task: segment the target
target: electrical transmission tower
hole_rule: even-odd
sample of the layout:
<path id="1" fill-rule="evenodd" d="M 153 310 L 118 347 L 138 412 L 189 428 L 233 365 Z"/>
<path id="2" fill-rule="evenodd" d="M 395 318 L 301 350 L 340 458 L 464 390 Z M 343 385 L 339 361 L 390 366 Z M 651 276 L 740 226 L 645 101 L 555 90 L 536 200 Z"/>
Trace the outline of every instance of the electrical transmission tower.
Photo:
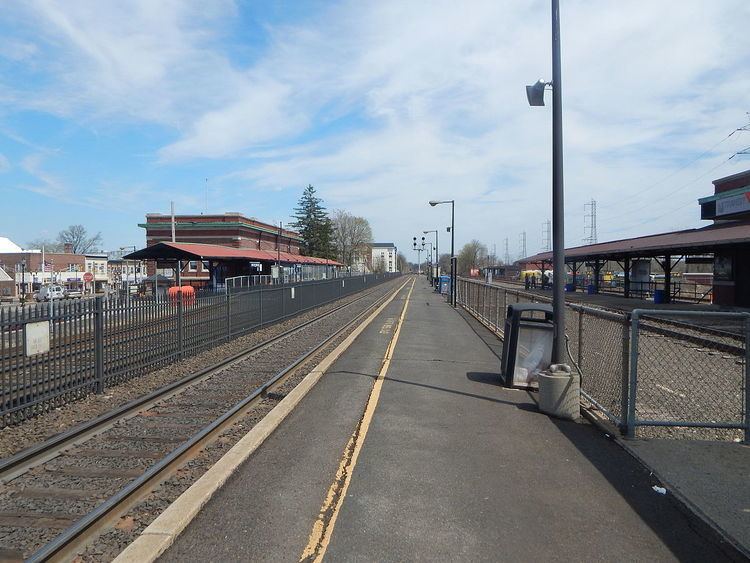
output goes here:
<path id="1" fill-rule="evenodd" d="M 505 246 L 504 255 L 504 262 L 507 266 L 511 264 L 511 260 L 509 250 L 509 239 L 506 237 L 504 241 L 504 248 Z"/>
<path id="2" fill-rule="evenodd" d="M 547 252 L 551 251 L 551 220 L 547 220 L 542 223 L 542 251 Z"/>
<path id="3" fill-rule="evenodd" d="M 520 255 L 520 259 L 527 257 L 526 237 L 526 233 L 525 231 L 520 234 L 519 239 Z"/>
<path id="4" fill-rule="evenodd" d="M 591 199 L 590 203 L 584 205 L 585 216 L 584 217 L 584 237 L 583 242 L 589 244 L 595 244 L 598 242 L 597 229 L 596 208 L 597 204 L 596 200 Z"/>

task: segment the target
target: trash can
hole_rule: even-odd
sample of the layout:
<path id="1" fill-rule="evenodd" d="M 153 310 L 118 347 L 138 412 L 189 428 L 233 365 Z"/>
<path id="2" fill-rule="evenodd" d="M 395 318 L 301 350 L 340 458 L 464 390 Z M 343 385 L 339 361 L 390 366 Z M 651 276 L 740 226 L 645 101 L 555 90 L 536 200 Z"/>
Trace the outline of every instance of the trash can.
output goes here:
<path id="1" fill-rule="evenodd" d="M 439 286 L 441 294 L 446 295 L 450 293 L 451 280 L 449 275 L 440 275 L 440 282 Z"/>
<path id="2" fill-rule="evenodd" d="M 571 283 L 567 283 L 564 287 L 565 292 L 574 292 L 575 290 L 575 286 Z"/>
<path id="3" fill-rule="evenodd" d="M 505 386 L 523 388 L 538 388 L 537 375 L 549 367 L 551 360 L 554 330 L 552 305 L 533 303 L 521 303 L 508 305 L 505 324 L 502 360 L 502 369 Z"/>
<path id="4" fill-rule="evenodd" d="M 665 297 L 664 290 L 662 289 L 657 289 L 655 290 L 654 291 L 653 300 L 654 304 L 663 304 L 665 301 Z"/>
<path id="5" fill-rule="evenodd" d="M 587 287 L 587 291 L 588 295 L 592 295 L 596 294 L 596 289 L 594 285 L 593 284 L 589 284 Z"/>

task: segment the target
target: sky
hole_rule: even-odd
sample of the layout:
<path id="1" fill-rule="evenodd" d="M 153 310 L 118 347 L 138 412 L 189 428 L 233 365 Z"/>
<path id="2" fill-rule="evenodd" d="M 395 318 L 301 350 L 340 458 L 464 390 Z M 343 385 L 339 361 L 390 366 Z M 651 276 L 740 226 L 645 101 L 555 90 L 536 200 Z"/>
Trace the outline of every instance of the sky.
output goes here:
<path id="1" fill-rule="evenodd" d="M 145 243 L 144 231 L 137 226 L 148 212 L 168 213 L 173 200 L 178 214 L 240 212 L 271 222 L 287 221 L 305 185 L 313 184 L 329 210 L 343 209 L 369 219 L 377 242 L 393 242 L 412 259 L 411 240 L 426 230 L 439 229 L 441 252 L 449 249 L 450 206 L 429 207 L 429 199 L 455 199 L 457 246 L 478 238 L 501 257 L 519 258 L 521 233 L 526 232 L 526 255 L 541 251 L 543 223 L 551 217 L 551 107 L 528 107 L 524 85 L 551 78 L 550 1 L 510 0 L 337 2 L 262 0 L 65 0 L 6 0 L 0 13 L 0 233 L 23 246 L 38 238 L 52 238 L 67 225 L 80 224 L 102 234 L 104 250 Z M 584 237 L 584 204 L 596 199 L 599 241 L 701 226 L 697 198 L 712 194 L 712 180 L 750 168 L 750 155 L 735 154 L 750 146 L 750 3 L 745 0 L 598 0 L 563 0 L 561 13 L 566 245 L 580 245 Z"/>

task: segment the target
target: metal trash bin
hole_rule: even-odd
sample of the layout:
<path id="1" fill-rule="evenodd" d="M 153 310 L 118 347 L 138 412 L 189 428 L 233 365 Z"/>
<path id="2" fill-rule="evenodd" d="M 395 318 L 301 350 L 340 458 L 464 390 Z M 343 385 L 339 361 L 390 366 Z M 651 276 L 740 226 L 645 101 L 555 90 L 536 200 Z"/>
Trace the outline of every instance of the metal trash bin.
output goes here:
<path id="1" fill-rule="evenodd" d="M 534 303 L 521 303 L 508 305 L 505 324 L 502 360 L 502 369 L 505 385 L 518 388 L 538 388 L 537 374 L 549 367 L 551 362 L 554 331 L 553 310 L 551 305 Z"/>

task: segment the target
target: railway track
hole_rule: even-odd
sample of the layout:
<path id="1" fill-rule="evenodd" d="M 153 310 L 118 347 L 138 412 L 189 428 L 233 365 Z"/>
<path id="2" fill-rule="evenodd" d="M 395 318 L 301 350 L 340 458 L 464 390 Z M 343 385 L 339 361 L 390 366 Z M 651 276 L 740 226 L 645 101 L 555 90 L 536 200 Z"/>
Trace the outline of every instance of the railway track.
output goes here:
<path id="1" fill-rule="evenodd" d="M 158 484 L 168 478 L 262 401 L 282 399 L 274 394 L 288 379 L 403 286 L 384 284 L 353 301 L 339 306 L 247 350 L 219 362 L 93 420 L 0 462 L 0 559 L 39 561 L 70 559 L 85 545 L 115 523 L 121 515 L 151 493 Z"/>

